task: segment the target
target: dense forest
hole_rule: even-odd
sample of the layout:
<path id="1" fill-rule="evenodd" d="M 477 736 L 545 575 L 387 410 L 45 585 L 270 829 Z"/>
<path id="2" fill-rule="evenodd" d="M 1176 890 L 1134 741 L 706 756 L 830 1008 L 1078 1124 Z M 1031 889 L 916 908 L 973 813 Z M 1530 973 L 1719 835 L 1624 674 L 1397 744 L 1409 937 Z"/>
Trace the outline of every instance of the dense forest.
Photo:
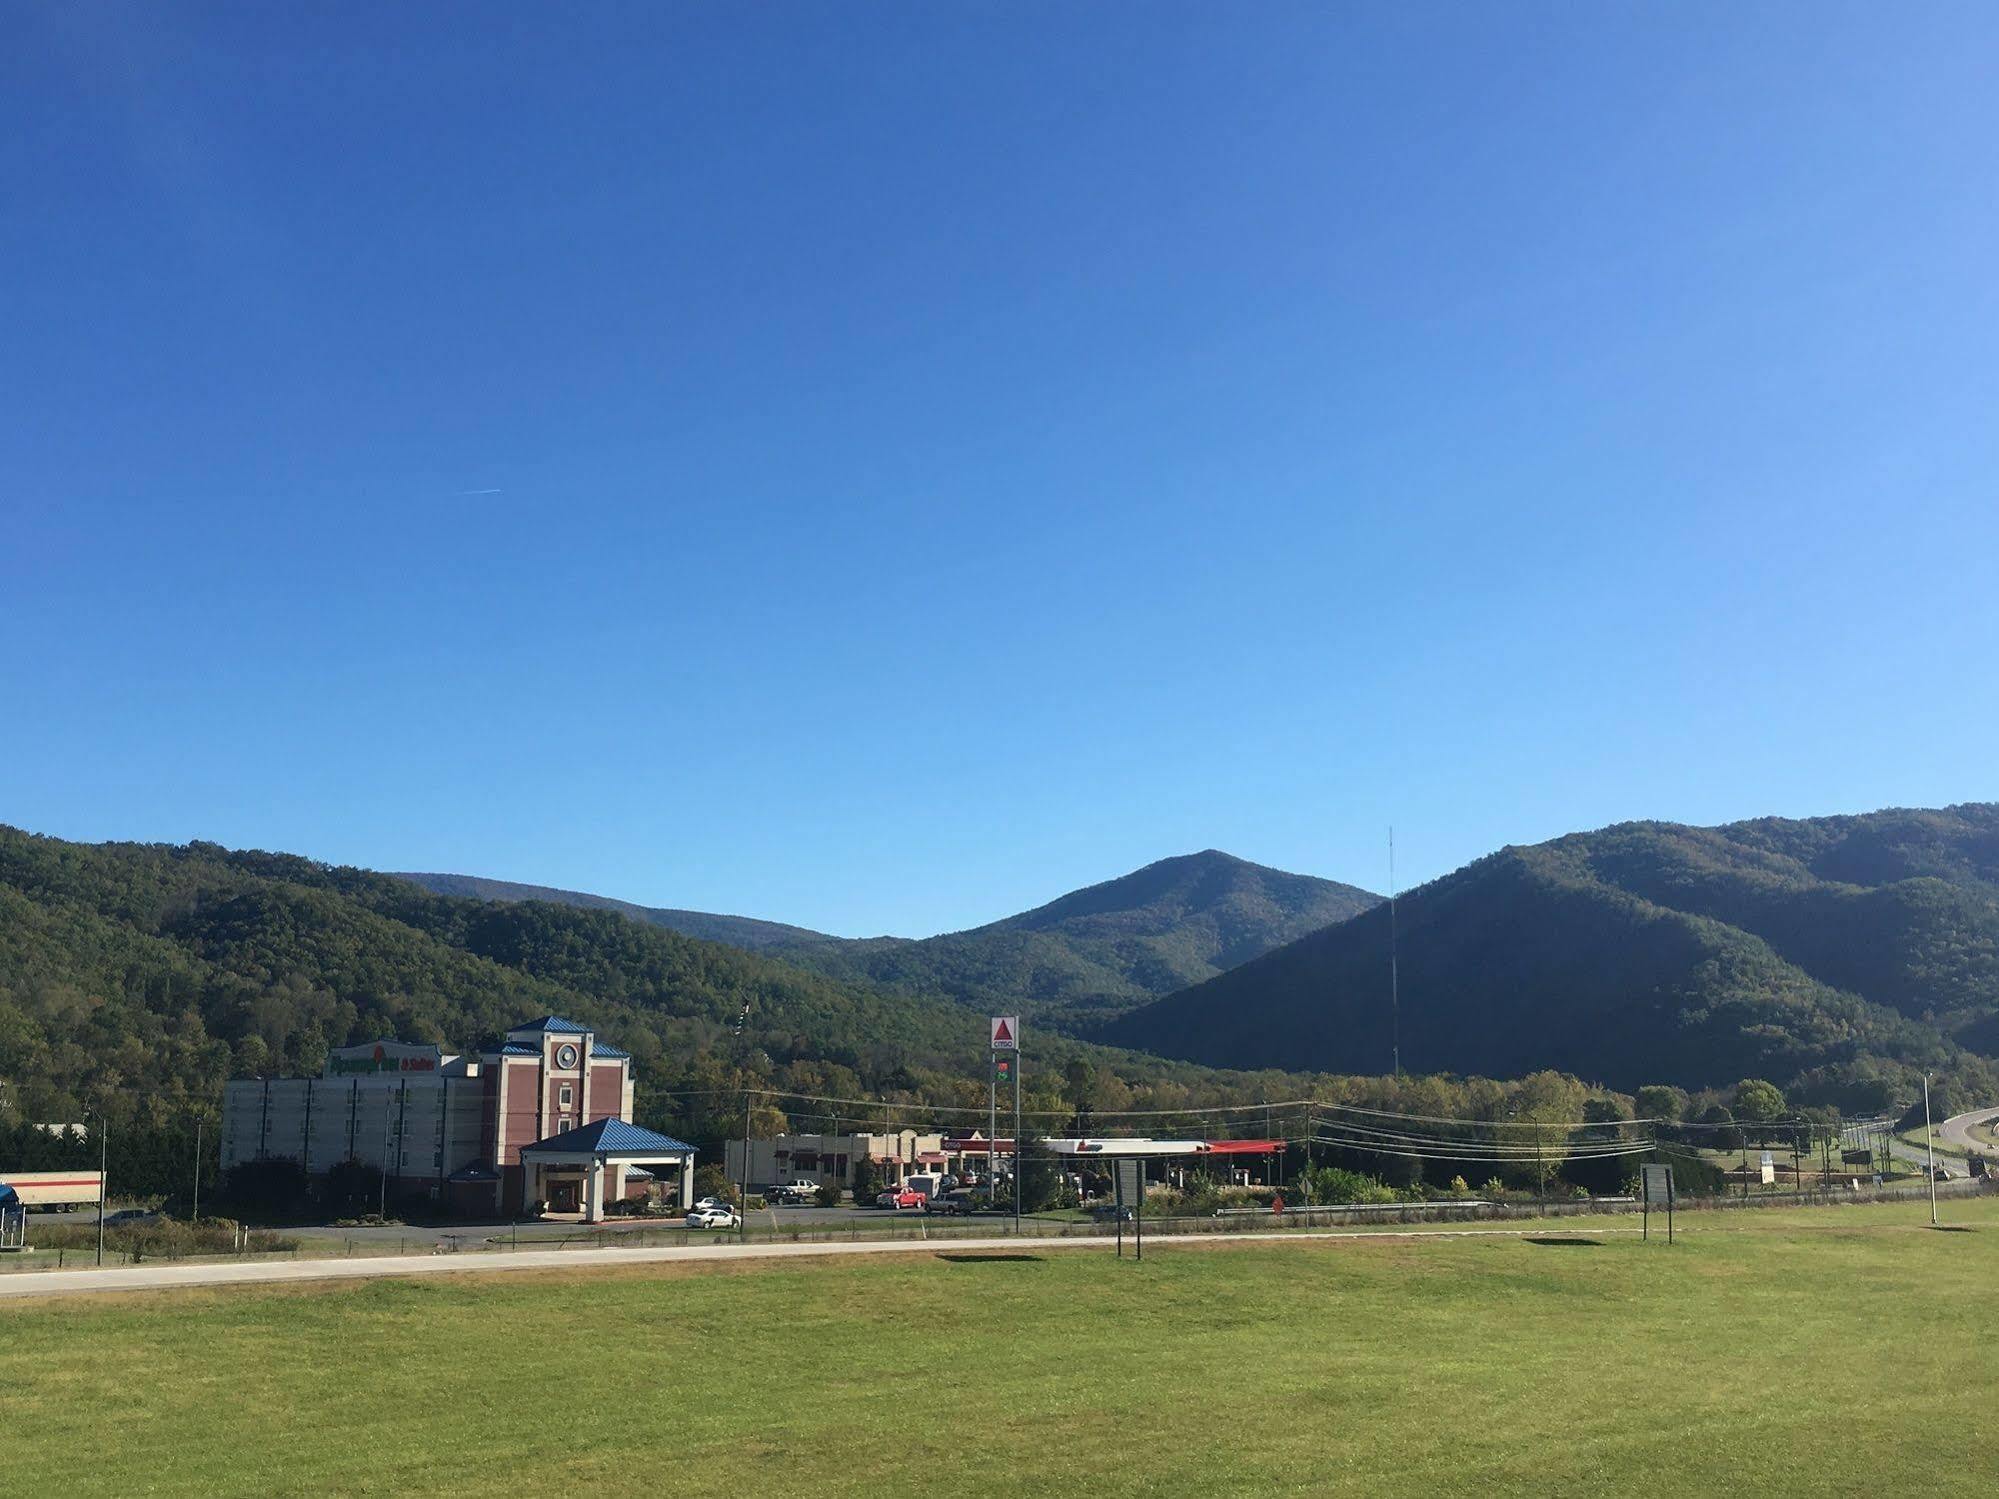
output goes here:
<path id="1" fill-rule="evenodd" d="M 1797 1097 L 1871 1108 L 1909 1097 L 1917 1068 L 1940 1068 L 1978 1098 L 1999 1094 L 1999 810 L 1999 806 L 1973 806 L 1796 821 L 1768 819 L 1708 829 L 1640 822 L 1496 853 L 1399 901 L 1400 1013 L 1391 1016 L 1388 911 L 1372 910 L 1119 1019 L 1100 1032 L 1103 1040 L 1220 1065 L 1368 1069 L 1386 1066 L 1397 1027 L 1404 1068 L 1513 1075 L 1549 1066 L 1627 1089 L 1654 1080 L 1701 1088 L 1748 1075 L 1775 1078 Z"/>
<path id="2" fill-rule="evenodd" d="M 1070 893 L 1040 907 L 970 930 L 924 939 L 887 938 L 843 939 L 767 921 L 634 905 L 597 896 L 454 875 L 414 874 L 402 876 L 434 892 L 503 901 L 535 899 L 614 910 L 656 925 L 780 957 L 794 965 L 874 989 L 953 999 L 982 1010 L 1032 1007 L 1038 1023 L 1078 1032 L 1157 997 L 1220 973 L 1298 937 L 1347 919 L 1377 903 L 1380 897 L 1354 886 L 1259 866 L 1213 849 L 1156 862 L 1127 875 Z"/>
<path id="3" fill-rule="evenodd" d="M 982 1110 L 986 1096 L 985 1018 L 960 1004 L 842 981 L 596 908 L 438 897 L 403 879 L 279 854 L 228 851 L 216 845 L 81 845 L 0 828 L 0 1119 L 68 1123 L 101 1106 L 113 1119 L 178 1118 L 213 1108 L 226 1077 L 318 1072 L 330 1047 L 386 1035 L 467 1050 L 534 1015 L 555 1011 L 593 1025 L 634 1055 L 642 1120 L 700 1141 L 740 1128 L 744 1085 L 818 1098 L 914 1101 Z M 1252 1076 L 1110 1050 L 1036 1029 L 1025 1077 L 1028 1108 L 1174 1108 L 1304 1092 L 1304 1079 Z M 801 1126 L 861 1122 L 835 1105 L 791 1104 Z M 772 1107 L 759 1124 L 782 1124 Z"/>

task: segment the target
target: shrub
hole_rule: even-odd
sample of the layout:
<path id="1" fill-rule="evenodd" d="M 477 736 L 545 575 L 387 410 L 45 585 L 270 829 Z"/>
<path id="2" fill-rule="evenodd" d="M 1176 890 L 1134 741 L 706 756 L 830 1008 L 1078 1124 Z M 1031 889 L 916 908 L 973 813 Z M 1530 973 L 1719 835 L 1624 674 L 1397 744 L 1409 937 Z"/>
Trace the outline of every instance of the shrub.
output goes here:
<path id="1" fill-rule="evenodd" d="M 852 1186 L 854 1200 L 858 1203 L 869 1203 L 883 1189 L 882 1174 L 877 1162 L 863 1155 L 852 1162 Z"/>
<path id="2" fill-rule="evenodd" d="M 823 1208 L 836 1207 L 840 1202 L 843 1195 L 842 1189 L 836 1180 L 827 1180 L 820 1183 L 815 1194 L 817 1205 Z"/>

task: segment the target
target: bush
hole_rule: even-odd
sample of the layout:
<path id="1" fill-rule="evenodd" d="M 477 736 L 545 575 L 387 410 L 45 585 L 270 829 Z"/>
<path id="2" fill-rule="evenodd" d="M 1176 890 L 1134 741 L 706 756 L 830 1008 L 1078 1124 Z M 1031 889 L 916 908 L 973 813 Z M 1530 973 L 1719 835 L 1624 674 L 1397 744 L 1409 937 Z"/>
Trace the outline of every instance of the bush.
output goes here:
<path id="1" fill-rule="evenodd" d="M 843 1195 L 842 1189 L 835 1179 L 820 1182 L 815 1194 L 817 1205 L 823 1208 L 831 1208 L 839 1205 Z"/>
<path id="2" fill-rule="evenodd" d="M 234 1212 L 243 1217 L 294 1218 L 305 1216 L 311 1209 L 310 1183 L 301 1164 L 297 1160 L 273 1158 L 246 1162 L 231 1169 L 224 1180 L 221 1198 Z"/>
<path id="3" fill-rule="evenodd" d="M 178 1260 L 193 1255 L 218 1255 L 236 1252 L 239 1224 L 228 1218 L 211 1218 L 195 1224 L 163 1218 L 150 1223 L 107 1226 L 104 1237 L 107 1251 L 140 1262 L 150 1259 Z M 38 1221 L 30 1235 L 35 1249 L 95 1250 L 97 1229 L 94 1221 L 53 1224 L 43 1228 Z M 298 1240 L 266 1232 L 251 1232 L 246 1250 L 251 1253 L 277 1252 L 296 1248 Z"/>
<path id="4" fill-rule="evenodd" d="M 720 1165 L 710 1164 L 696 1168 L 693 1186 L 694 1197 L 698 1200 L 705 1197 L 713 1197 L 734 1205 L 739 1199 L 736 1184 L 729 1179 Z"/>
<path id="5" fill-rule="evenodd" d="M 882 1173 L 879 1166 L 872 1158 L 861 1156 L 852 1162 L 852 1187 L 854 1200 L 858 1203 L 871 1203 L 876 1195 L 883 1189 Z"/>
<path id="6" fill-rule="evenodd" d="M 1332 1205 L 1382 1203 L 1400 1200 L 1396 1189 L 1373 1177 L 1335 1166 L 1321 1166 L 1303 1174 L 1301 1181 L 1308 1187 L 1310 1200 L 1313 1204 Z M 1417 1190 L 1420 1196 L 1422 1190 L 1419 1182 Z"/>

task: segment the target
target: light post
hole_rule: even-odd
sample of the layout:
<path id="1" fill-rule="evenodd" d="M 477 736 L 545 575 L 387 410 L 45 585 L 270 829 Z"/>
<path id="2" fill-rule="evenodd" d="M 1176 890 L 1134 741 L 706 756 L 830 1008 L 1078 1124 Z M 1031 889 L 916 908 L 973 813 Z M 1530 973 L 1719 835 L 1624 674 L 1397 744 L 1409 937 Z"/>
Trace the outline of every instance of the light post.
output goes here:
<path id="1" fill-rule="evenodd" d="M 108 1122 L 101 1107 L 94 1118 L 100 1138 L 100 1187 L 98 1203 L 96 1261 L 97 1267 L 102 1267 L 105 1244 L 105 1201 L 108 1182 Z"/>
<path id="2" fill-rule="evenodd" d="M 378 1219 L 386 1220 L 386 1190 L 390 1157 L 390 1144 L 391 1096 L 385 1088 L 384 1093 L 384 1133 L 379 1188 Z"/>
<path id="3" fill-rule="evenodd" d="M 1930 1111 L 1929 1074 L 1926 1070 L 1923 1077 L 1924 1094 L 1925 1128 L 1928 1158 L 1927 1173 L 1929 1180 L 1929 1191 L 1931 1210 L 1931 1227 L 1939 1226 L 1937 1206 L 1934 1137 Z"/>

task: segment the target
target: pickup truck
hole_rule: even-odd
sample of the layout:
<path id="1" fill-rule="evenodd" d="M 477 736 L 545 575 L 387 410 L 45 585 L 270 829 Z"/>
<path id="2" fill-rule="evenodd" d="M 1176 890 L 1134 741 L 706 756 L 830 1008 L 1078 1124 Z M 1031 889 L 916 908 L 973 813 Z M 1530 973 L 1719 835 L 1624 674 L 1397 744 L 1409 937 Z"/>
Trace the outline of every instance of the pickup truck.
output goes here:
<path id="1" fill-rule="evenodd" d="M 898 1210 L 923 1210 L 929 1199 L 920 1191 L 906 1186 L 884 1190 L 875 1197 L 876 1206 Z"/>
<path id="2" fill-rule="evenodd" d="M 767 1200 L 777 1203 L 799 1203 L 815 1201 L 818 1190 L 818 1183 L 803 1179 L 796 1179 L 790 1182 L 777 1184 L 764 1192 Z"/>

